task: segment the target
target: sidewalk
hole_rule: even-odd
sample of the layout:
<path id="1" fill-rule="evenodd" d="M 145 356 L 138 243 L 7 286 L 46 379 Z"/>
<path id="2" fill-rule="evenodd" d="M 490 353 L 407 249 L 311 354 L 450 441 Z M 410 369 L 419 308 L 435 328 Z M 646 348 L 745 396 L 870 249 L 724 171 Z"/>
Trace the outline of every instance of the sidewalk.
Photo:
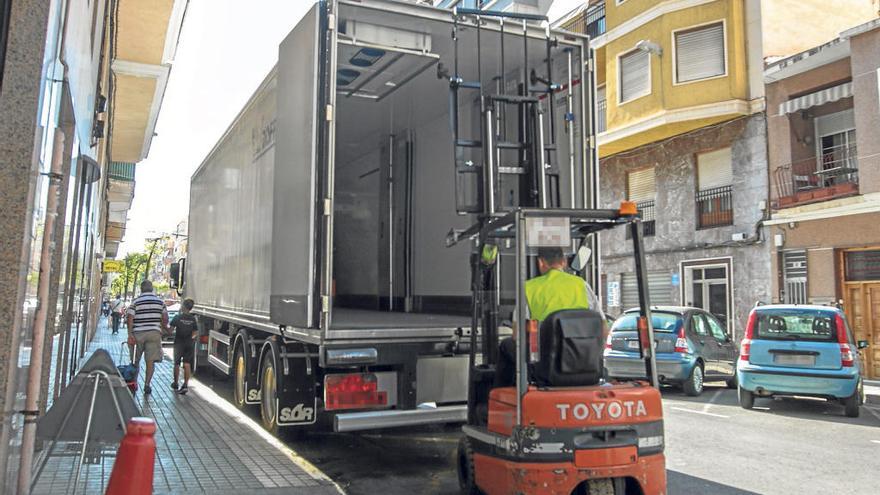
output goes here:
<path id="1" fill-rule="evenodd" d="M 232 405 L 195 379 L 190 381 L 190 392 L 184 396 L 176 394 L 170 387 L 173 370 L 171 360 L 166 351 L 165 361 L 157 364 L 150 397 L 144 397 L 142 390 L 144 370 L 142 364 L 139 380 L 140 388 L 134 396 L 142 415 L 153 418 L 157 425 L 156 441 L 157 447 L 153 484 L 155 494 L 199 493 L 247 495 L 270 494 L 335 494 L 343 492 L 320 471 L 267 433 L 254 421 L 238 412 Z M 78 458 L 52 456 L 32 493 L 37 494 L 71 493 L 74 467 Z M 100 494 L 104 492 L 115 458 L 112 453 L 98 464 L 83 465 L 76 493 Z M 123 334 L 113 336 L 105 320 L 100 323 L 96 336 L 89 349 L 89 354 L 100 348 L 106 349 L 118 360 Z M 57 450 L 65 450 L 63 444 Z"/>

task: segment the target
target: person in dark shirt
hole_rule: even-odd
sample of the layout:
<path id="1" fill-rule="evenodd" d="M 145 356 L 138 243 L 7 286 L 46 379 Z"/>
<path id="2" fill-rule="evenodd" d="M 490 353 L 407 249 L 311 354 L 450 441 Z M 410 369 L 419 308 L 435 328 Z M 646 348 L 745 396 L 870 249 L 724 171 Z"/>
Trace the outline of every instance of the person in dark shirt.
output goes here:
<path id="1" fill-rule="evenodd" d="M 194 340 L 197 335 L 197 321 L 195 317 L 191 312 L 194 306 L 194 301 L 191 299 L 185 299 L 181 306 L 181 311 L 178 315 L 174 317 L 169 326 L 175 331 L 174 352 L 174 367 L 172 389 L 176 390 L 180 394 L 186 394 L 188 390 L 188 384 L 191 374 L 191 368 L 194 356 Z M 184 366 L 184 380 L 182 386 L 178 387 L 179 372 L 181 364 Z"/>

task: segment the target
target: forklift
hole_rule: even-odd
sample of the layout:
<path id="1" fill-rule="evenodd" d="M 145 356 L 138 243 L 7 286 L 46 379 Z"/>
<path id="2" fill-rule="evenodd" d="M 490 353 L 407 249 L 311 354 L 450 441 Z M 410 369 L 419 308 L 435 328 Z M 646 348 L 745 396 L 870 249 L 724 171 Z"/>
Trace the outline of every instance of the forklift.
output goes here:
<path id="1" fill-rule="evenodd" d="M 449 79 L 452 133 L 455 158 L 457 212 L 477 220 L 468 228 L 448 232 L 446 246 L 471 245 L 471 334 L 460 337 L 459 349 L 468 351 L 468 417 L 457 453 L 459 483 L 463 494 L 666 495 L 666 482 L 662 409 L 654 352 L 654 341 L 640 213 L 634 203 L 623 201 L 618 209 L 597 209 L 597 155 L 585 142 L 595 142 L 594 86 L 586 57 L 591 57 L 587 38 L 580 49 L 553 34 L 545 16 L 458 7 L 453 9 L 454 64 L 451 69 L 438 66 L 438 77 Z M 645 379 L 623 383 L 604 381 L 603 357 L 608 328 L 599 309 L 556 311 L 540 322 L 530 318 L 525 289 L 526 281 L 538 274 L 535 257 L 539 248 L 561 248 L 564 254 L 576 254 L 574 266 L 586 280 L 598 281 L 598 265 L 586 261 L 589 253 L 598 253 L 598 233 L 625 228 L 632 243 L 640 306 L 639 329 L 640 354 L 645 363 Z M 515 377 L 499 376 L 501 334 L 514 342 Z M 458 114 L 469 105 L 479 106 L 479 120 Z M 520 47 L 513 65 L 507 59 L 512 47 Z M 580 104 L 576 104 L 572 87 L 580 83 Z M 576 157 L 578 131 L 585 151 Z M 560 165 L 559 155 L 568 156 L 569 171 Z M 485 74 L 492 65 L 499 66 L 497 75 Z M 564 100 L 564 116 L 553 111 Z M 465 50 L 458 45 L 468 41 L 476 48 Z M 556 136 L 567 133 L 568 143 Z M 464 68 L 476 62 L 469 74 Z M 576 192 L 576 181 L 584 188 Z"/>

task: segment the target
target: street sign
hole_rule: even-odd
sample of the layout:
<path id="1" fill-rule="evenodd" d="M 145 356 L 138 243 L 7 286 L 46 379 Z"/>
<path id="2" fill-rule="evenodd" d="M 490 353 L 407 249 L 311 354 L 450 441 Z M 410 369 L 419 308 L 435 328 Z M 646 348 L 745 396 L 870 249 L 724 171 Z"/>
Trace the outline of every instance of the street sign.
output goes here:
<path id="1" fill-rule="evenodd" d="M 103 260 L 103 273 L 117 273 L 122 272 L 123 268 L 123 262 L 118 260 Z"/>

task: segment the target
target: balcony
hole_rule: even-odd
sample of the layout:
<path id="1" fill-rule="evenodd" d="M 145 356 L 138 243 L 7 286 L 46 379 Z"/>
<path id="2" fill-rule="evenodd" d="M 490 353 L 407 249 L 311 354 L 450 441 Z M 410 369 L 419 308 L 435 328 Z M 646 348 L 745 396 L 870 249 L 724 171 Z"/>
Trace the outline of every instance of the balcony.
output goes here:
<path id="1" fill-rule="evenodd" d="M 857 150 L 855 144 L 845 144 L 824 149 L 820 157 L 813 157 L 778 167 L 774 172 L 775 185 L 779 209 L 818 202 L 858 194 L 859 189 L 858 184 Z"/>
<path id="2" fill-rule="evenodd" d="M 592 38 L 598 37 L 606 32 L 606 26 L 605 9 L 604 2 L 592 7 L 574 18 L 562 27 L 569 31 L 588 35 Z"/>
<path id="3" fill-rule="evenodd" d="M 732 186 L 728 185 L 699 191 L 696 196 L 696 204 L 698 228 L 701 229 L 733 225 Z"/>
<path id="4" fill-rule="evenodd" d="M 649 200 L 647 201 L 637 202 L 636 205 L 642 221 L 643 229 L 643 236 L 648 237 L 655 236 L 656 231 L 655 210 L 655 200 Z M 631 238 L 631 234 L 629 229 L 626 229 L 626 239 Z"/>
<path id="5" fill-rule="evenodd" d="M 135 163 L 115 162 L 111 162 L 108 168 L 108 177 L 112 180 L 116 180 L 129 182 L 133 182 L 135 179 Z"/>

